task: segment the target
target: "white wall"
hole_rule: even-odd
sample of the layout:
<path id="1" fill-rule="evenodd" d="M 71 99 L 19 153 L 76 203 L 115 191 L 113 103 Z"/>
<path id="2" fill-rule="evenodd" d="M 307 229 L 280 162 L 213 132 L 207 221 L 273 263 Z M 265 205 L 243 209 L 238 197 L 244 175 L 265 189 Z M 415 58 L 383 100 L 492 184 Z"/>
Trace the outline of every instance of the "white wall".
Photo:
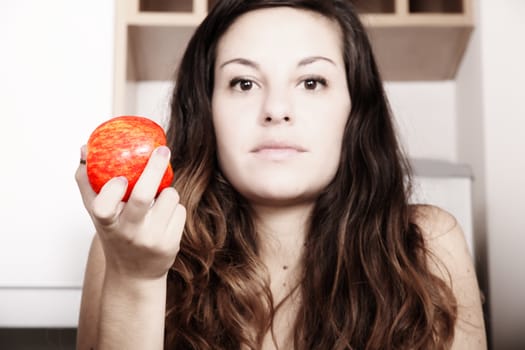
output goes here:
<path id="1" fill-rule="evenodd" d="M 385 89 L 390 102 L 403 145 L 412 158 L 427 158 L 443 160 L 453 162 L 457 160 L 456 139 L 456 83 L 452 81 L 430 82 L 385 82 Z"/>
<path id="2" fill-rule="evenodd" d="M 457 143 L 458 161 L 471 165 L 473 174 L 472 189 L 474 239 L 476 255 L 476 269 L 481 290 L 485 296 L 484 310 L 486 318 L 486 325 L 490 334 L 490 304 L 491 300 L 488 271 L 487 235 L 486 218 L 487 213 L 486 209 L 485 152 L 486 147 L 485 136 L 485 125 L 483 99 L 482 57 L 481 48 L 481 24 L 479 18 L 480 6 L 475 6 L 475 13 L 476 26 L 471 36 L 470 41 L 461 65 L 456 76 L 456 87 L 457 97 L 456 101 L 457 113 Z"/>
<path id="3" fill-rule="evenodd" d="M 523 154 L 525 147 L 525 70 L 523 64 L 525 60 L 525 47 L 523 37 L 525 33 L 525 3 L 521 0 L 509 0 L 499 1 L 481 0 L 477 8 L 477 26 L 457 78 L 458 134 L 458 159 L 472 165 L 475 174 L 474 189 L 474 204 L 475 228 L 480 249 L 486 244 L 487 261 L 481 261 L 479 271 L 485 279 L 480 282 L 489 290 L 490 312 L 494 349 L 525 349 L 525 321 L 525 255 L 522 250 L 525 245 L 525 206 L 523 202 L 525 188 L 521 186 L 525 173 L 525 158 Z"/>
<path id="4" fill-rule="evenodd" d="M 39 284 L 51 286 L 80 285 L 83 271 L 78 267 L 65 264 L 56 257 L 68 253 L 73 257 L 84 256 L 93 230 L 83 208 L 74 179 L 74 173 L 79 161 L 79 148 L 87 139 L 91 130 L 102 121 L 110 117 L 112 96 L 113 2 L 105 0 L 78 1 L 62 0 L 19 0 L 0 2 L 0 41 L 2 49 L 0 56 L 0 157 L 1 161 L 0 186 L 0 286 L 30 287 Z"/>
<path id="5" fill-rule="evenodd" d="M 525 253 L 525 187 L 523 183 L 525 176 L 525 43 L 525 2 L 521 0 L 505 0 L 501 1 L 481 0 L 481 15 L 480 19 L 483 89 L 483 97 L 480 101 L 484 108 L 485 168 L 490 290 L 492 299 L 491 312 L 494 331 L 494 344 L 496 349 L 517 348 L 525 349 Z"/>

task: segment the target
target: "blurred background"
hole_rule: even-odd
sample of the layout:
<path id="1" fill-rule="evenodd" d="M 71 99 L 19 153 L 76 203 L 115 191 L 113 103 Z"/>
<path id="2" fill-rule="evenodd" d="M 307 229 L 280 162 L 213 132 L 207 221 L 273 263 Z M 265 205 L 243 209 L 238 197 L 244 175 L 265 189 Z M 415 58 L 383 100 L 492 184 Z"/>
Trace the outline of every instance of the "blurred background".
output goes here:
<path id="1" fill-rule="evenodd" d="M 73 349 L 84 266 L 94 229 L 83 207 L 74 179 L 81 147 L 98 124 L 118 114 L 142 114 L 165 124 L 173 71 L 187 39 L 209 7 L 219 0 L 93 0 L 89 1 L 61 0 L 0 0 L 0 17 L 0 349 Z M 412 200 L 440 205 L 457 216 L 465 231 L 485 300 L 485 314 L 492 349 L 525 349 L 525 203 L 525 155 L 525 44 L 525 0 L 374 0 L 356 2 L 370 33 L 402 140 L 416 171 L 416 190 Z"/>

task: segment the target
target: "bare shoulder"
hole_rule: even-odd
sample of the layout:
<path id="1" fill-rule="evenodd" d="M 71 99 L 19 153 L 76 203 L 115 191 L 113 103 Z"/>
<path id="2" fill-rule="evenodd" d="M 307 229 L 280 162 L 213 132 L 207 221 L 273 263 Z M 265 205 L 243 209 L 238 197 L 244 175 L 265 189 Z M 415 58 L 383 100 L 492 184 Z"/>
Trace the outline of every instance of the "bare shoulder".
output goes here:
<path id="1" fill-rule="evenodd" d="M 430 254 L 428 256 L 428 263 L 433 272 L 447 282 L 453 288 L 453 282 L 449 279 L 456 279 L 461 276 L 471 276 L 475 273 L 473 264 L 473 260 L 468 250 L 462 229 L 454 216 L 450 213 L 438 207 L 429 205 L 419 205 L 412 208 L 412 222 L 418 226 L 424 239 L 425 245 Z"/>
<path id="2" fill-rule="evenodd" d="M 456 325 L 453 349 L 487 349 L 486 336 L 482 308 L 481 295 L 477 280 L 473 258 L 469 252 L 462 228 L 454 216 L 450 213 L 436 206 L 423 205 L 412 207 L 412 222 L 418 226 L 422 234 L 429 253 L 428 258 L 428 265 L 432 272 L 446 282 L 452 290 L 456 298 L 458 314 Z"/>
<path id="3" fill-rule="evenodd" d="M 412 222 L 418 226 L 423 237 L 426 247 L 429 252 L 428 259 L 430 269 L 452 287 L 454 287 L 452 279 L 456 279 L 460 277 L 471 276 L 475 275 L 473 263 L 473 259 L 468 250 L 466 241 L 461 227 L 455 217 L 450 213 L 438 207 L 429 205 L 420 205 L 412 207 Z"/>
<path id="4" fill-rule="evenodd" d="M 450 213 L 439 207 L 431 205 L 414 205 L 412 208 L 412 222 L 418 225 L 426 241 L 439 238 L 457 229 L 458 223 L 455 217 Z"/>

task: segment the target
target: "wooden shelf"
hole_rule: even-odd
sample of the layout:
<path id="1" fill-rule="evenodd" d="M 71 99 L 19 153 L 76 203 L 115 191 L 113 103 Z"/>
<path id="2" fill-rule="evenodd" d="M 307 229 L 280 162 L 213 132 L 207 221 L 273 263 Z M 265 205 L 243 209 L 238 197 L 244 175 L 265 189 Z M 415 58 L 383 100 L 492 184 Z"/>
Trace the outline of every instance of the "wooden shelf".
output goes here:
<path id="1" fill-rule="evenodd" d="M 409 11 L 412 13 L 454 13 L 461 14 L 464 10 L 462 1 L 438 0 L 409 0 Z"/>
<path id="2" fill-rule="evenodd" d="M 175 1 L 165 0 L 161 1 L 157 0 L 139 0 L 139 11 L 142 12 L 193 12 L 193 1 Z"/>
<path id="3" fill-rule="evenodd" d="M 372 14 L 373 13 L 380 14 L 391 13 L 395 13 L 395 0 L 353 0 L 352 2 L 360 14 L 368 13 Z"/>
<path id="4" fill-rule="evenodd" d="M 353 2 L 368 30 L 380 70 L 384 79 L 390 81 L 449 80 L 454 78 L 473 28 L 472 0 L 348 0 Z M 219 0 L 116 0 L 117 8 L 115 51 L 115 68 L 114 113 L 119 114 L 131 112 L 130 100 L 134 99 L 133 84 L 144 81 L 171 81 L 185 47 L 195 28 L 203 20 L 207 13 Z"/>
<path id="5" fill-rule="evenodd" d="M 194 4 L 205 5 L 207 10 L 211 9 L 219 0 L 153 0 L 138 0 L 138 8 L 140 12 L 193 12 Z M 136 0 L 132 0 L 130 1 L 136 3 Z"/>

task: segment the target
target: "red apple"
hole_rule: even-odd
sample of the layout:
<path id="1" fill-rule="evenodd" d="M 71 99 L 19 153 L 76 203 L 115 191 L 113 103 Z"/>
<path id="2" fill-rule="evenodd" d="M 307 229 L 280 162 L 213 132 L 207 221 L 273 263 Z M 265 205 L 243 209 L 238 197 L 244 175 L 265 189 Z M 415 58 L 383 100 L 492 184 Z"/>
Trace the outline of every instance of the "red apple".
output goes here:
<path id="1" fill-rule="evenodd" d="M 159 146 L 166 145 L 166 136 L 161 126 L 148 118 L 136 116 L 121 116 L 110 119 L 98 126 L 90 135 L 87 145 L 87 157 L 86 161 L 88 178 L 94 191 L 99 193 L 104 184 L 112 178 L 125 175 L 128 181 L 128 189 L 122 201 L 127 201 L 133 188 L 144 169 L 154 149 Z M 171 185 L 173 178 L 173 172 L 170 164 L 169 165 L 160 184 L 157 194 L 163 189 Z"/>

